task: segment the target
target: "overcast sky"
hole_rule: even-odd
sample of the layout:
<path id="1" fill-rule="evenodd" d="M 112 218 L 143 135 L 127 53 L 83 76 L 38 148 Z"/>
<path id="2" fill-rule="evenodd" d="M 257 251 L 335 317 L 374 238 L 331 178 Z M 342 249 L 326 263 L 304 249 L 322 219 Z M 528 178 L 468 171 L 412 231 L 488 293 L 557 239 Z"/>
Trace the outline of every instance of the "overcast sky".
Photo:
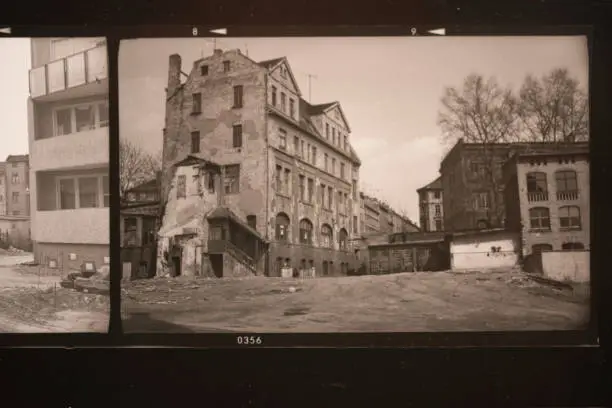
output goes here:
<path id="1" fill-rule="evenodd" d="M 217 40 L 217 48 L 228 49 L 239 48 L 256 61 L 286 56 L 305 99 L 308 99 L 308 73 L 317 76 L 312 81 L 312 104 L 340 101 L 352 130 L 351 141 L 362 161 L 361 184 L 364 189 L 386 200 L 394 207 L 407 213 L 412 220 L 418 223 L 417 189 L 438 177 L 439 163 L 444 153 L 436 121 L 444 86 L 461 86 L 465 77 L 472 73 L 495 76 L 502 85 L 519 86 L 527 74 L 541 75 L 555 68 L 565 68 L 586 87 L 588 76 L 586 39 L 579 37 L 420 37 L 394 37 L 354 38 L 224 38 Z M 194 60 L 211 54 L 214 46 L 210 39 L 145 39 L 122 41 L 119 56 L 120 134 L 153 153 L 161 150 L 165 108 L 164 102 L 169 54 L 178 53 L 183 57 L 183 71 L 189 73 Z"/>
<path id="2" fill-rule="evenodd" d="M 0 38 L 0 149 L 0 161 L 4 161 L 8 155 L 28 154 L 27 106 L 27 99 L 29 95 L 29 71 L 31 63 L 30 48 L 30 39 L 12 39 Z"/>

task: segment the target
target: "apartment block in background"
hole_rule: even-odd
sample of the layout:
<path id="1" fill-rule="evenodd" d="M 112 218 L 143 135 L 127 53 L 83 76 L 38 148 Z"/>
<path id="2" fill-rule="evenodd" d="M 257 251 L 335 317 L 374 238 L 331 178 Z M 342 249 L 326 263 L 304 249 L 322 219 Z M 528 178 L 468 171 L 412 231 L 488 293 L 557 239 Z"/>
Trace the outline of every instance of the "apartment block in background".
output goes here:
<path id="1" fill-rule="evenodd" d="M 417 192 L 419 199 L 419 214 L 421 231 L 427 232 L 442 231 L 444 230 L 444 225 L 443 221 L 444 217 L 443 208 L 443 190 L 440 176 L 436 180 L 417 190 Z"/>
<path id="2" fill-rule="evenodd" d="M 4 162 L 0 162 L 0 240 L 6 244 L 22 249 L 27 250 L 31 249 L 30 232 L 29 161 L 28 155 L 9 155 Z"/>
<path id="3" fill-rule="evenodd" d="M 32 67 L 30 74 L 30 97 L 28 101 L 29 130 L 31 225 L 35 259 L 39 262 L 49 263 L 65 269 L 79 269 L 84 265 L 94 263 L 96 267 L 109 262 L 109 199 L 108 94 L 107 53 L 105 38 L 35 38 L 31 40 Z"/>
<path id="4" fill-rule="evenodd" d="M 548 251 L 590 250 L 590 204 L 589 153 L 588 146 L 560 146 L 556 152 L 515 154 L 504 167 L 504 172 L 506 184 L 505 195 L 507 214 L 507 226 L 509 230 L 520 232 L 522 241 L 522 253 L 523 257 L 539 252 Z"/>

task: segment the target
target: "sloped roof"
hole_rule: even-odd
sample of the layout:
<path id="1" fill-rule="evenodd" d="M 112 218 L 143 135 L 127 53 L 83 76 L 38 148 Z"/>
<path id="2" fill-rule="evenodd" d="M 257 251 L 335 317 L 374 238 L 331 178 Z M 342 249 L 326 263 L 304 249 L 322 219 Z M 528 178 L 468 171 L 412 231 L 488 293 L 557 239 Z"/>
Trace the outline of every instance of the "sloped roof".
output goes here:
<path id="1" fill-rule="evenodd" d="M 338 102 L 331 102 L 329 103 L 319 104 L 315 105 L 311 105 L 309 106 L 310 114 L 316 115 L 324 113 L 325 111 L 336 104 Z"/>
<path id="2" fill-rule="evenodd" d="M 426 190 L 441 190 L 442 188 L 441 176 L 435 179 L 435 180 L 428 184 L 418 189 L 417 191 Z"/>
<path id="3" fill-rule="evenodd" d="M 142 183 L 131 188 L 126 191 L 128 192 L 132 192 L 144 190 L 150 191 L 148 190 L 156 189 L 158 186 L 158 180 L 156 179 L 152 179 L 150 180 Z"/>
<path id="4" fill-rule="evenodd" d="M 6 162 L 15 162 L 28 161 L 29 159 L 29 155 L 25 154 L 27 155 L 8 155 L 6 159 Z"/>
<path id="5" fill-rule="evenodd" d="M 275 66 L 285 59 L 285 57 L 279 57 L 281 58 L 276 58 L 262 61 L 258 62 L 258 64 L 266 68 L 271 68 Z"/>
<path id="6" fill-rule="evenodd" d="M 244 228 L 254 235 L 259 239 L 264 242 L 268 242 L 262 235 L 250 226 L 239 217 L 232 211 L 226 207 L 217 207 L 207 215 L 207 219 L 230 219 L 239 224 Z"/>

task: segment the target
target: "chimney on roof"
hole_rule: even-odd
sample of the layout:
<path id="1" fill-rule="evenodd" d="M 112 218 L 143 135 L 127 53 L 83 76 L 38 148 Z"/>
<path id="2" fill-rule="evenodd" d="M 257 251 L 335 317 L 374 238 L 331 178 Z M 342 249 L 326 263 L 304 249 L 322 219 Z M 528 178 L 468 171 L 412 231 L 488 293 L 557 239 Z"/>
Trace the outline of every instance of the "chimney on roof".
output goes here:
<path id="1" fill-rule="evenodd" d="M 181 73 L 182 60 L 180 55 L 176 54 L 172 54 L 169 58 L 168 82 L 167 91 L 167 95 L 172 95 L 180 85 L 181 83 L 180 77 Z"/>

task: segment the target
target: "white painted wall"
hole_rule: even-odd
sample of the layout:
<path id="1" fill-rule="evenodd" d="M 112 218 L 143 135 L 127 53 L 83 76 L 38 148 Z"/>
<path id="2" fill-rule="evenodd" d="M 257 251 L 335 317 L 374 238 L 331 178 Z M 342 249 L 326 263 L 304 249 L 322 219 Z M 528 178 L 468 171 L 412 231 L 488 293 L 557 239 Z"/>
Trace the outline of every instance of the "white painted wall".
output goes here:
<path id="1" fill-rule="evenodd" d="M 562 252 L 556 251 L 554 252 L 542 252 L 542 264 L 543 274 L 547 277 L 559 281 L 569 281 L 577 283 L 590 282 L 590 251 L 568 251 Z"/>
<path id="2" fill-rule="evenodd" d="M 487 237 L 471 238 L 455 237 L 450 245 L 451 257 L 451 265 L 452 269 L 470 269 L 511 267 L 517 264 L 518 260 L 518 237 L 499 236 L 497 237 Z M 493 252 L 491 247 L 499 247 L 499 252 Z"/>

